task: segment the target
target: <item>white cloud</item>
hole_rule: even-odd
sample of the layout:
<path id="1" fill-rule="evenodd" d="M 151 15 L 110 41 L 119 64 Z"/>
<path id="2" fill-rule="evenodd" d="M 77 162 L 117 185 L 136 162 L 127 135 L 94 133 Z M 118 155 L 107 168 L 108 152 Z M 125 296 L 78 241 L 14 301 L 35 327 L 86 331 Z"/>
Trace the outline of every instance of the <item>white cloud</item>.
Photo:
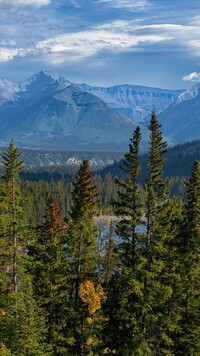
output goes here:
<path id="1" fill-rule="evenodd" d="M 9 5 L 14 7 L 21 6 L 33 6 L 38 7 L 45 6 L 51 4 L 51 0 L 0 0 L 0 5 L 4 5 L 8 6 Z"/>
<path id="2" fill-rule="evenodd" d="M 19 51 L 19 49 L 15 49 L 1 48 L 0 46 L 0 62 L 4 62 L 9 61 L 13 59 L 15 55 L 17 55 Z"/>
<path id="3" fill-rule="evenodd" d="M 111 7 L 116 8 L 126 8 L 130 10 L 132 9 L 135 10 L 135 9 L 142 10 L 148 7 L 149 7 L 150 4 L 149 1 L 145 0 L 136 0 L 138 1 L 130 0 L 97 0 L 97 2 L 102 3 L 106 3 L 110 5 Z"/>
<path id="4" fill-rule="evenodd" d="M 133 50 L 139 46 L 144 46 L 145 44 L 158 43 L 169 39 L 168 37 L 164 37 L 156 34 L 148 34 L 134 35 L 134 33 L 129 33 L 125 31 L 120 32 L 116 29 L 112 30 L 97 28 L 92 28 L 88 30 L 74 33 L 67 33 L 40 41 L 36 42 L 34 46 L 26 48 L 14 49 L 4 48 L 0 58 L 1 61 L 7 61 L 11 60 L 15 57 L 29 57 L 30 55 L 47 54 L 49 58 L 53 60 L 54 57 L 58 58 L 59 62 L 72 61 L 78 61 L 84 58 L 90 57 L 95 55 L 99 52 L 104 50 L 119 51 Z M 49 56 L 51 54 L 56 56 Z"/>
<path id="5" fill-rule="evenodd" d="M 200 80 L 200 73 L 198 72 L 193 72 L 187 75 L 182 77 L 182 80 L 186 81 L 199 82 Z"/>
<path id="6" fill-rule="evenodd" d="M 142 44 L 149 43 L 156 43 L 162 41 L 170 39 L 159 35 L 150 34 L 146 34 L 137 36 L 136 35 L 123 32 L 113 31 L 108 31 L 101 29 L 96 30 L 92 29 L 90 30 L 81 32 L 65 34 L 49 39 L 42 41 L 38 42 L 36 48 L 41 49 L 48 48 L 49 52 L 54 53 L 67 53 L 68 59 L 73 60 L 77 60 L 95 55 L 98 52 L 102 50 L 114 50 L 121 51 L 136 47 Z M 65 60 L 66 60 L 67 56 L 64 56 Z"/>
<path id="7" fill-rule="evenodd" d="M 47 37 L 48 33 L 43 31 L 44 39 L 39 41 L 32 38 L 31 42 L 26 38 L 27 43 L 20 42 L 19 49 L 17 45 L 11 48 L 11 46 L 4 44 L 6 47 L 0 57 L 0 61 L 9 61 L 16 57 L 26 57 L 44 55 L 43 60 L 53 63 L 61 63 L 69 61 L 79 61 L 85 58 L 95 56 L 98 52 L 109 51 L 118 52 L 133 51 L 158 51 L 162 44 L 162 50 L 183 50 L 190 51 L 200 56 L 200 27 L 194 26 L 186 26 L 175 24 L 163 24 L 141 25 L 136 21 L 118 21 L 102 24 L 97 26 L 91 27 L 86 30 L 77 32 L 65 33 L 55 36 L 51 36 Z"/>

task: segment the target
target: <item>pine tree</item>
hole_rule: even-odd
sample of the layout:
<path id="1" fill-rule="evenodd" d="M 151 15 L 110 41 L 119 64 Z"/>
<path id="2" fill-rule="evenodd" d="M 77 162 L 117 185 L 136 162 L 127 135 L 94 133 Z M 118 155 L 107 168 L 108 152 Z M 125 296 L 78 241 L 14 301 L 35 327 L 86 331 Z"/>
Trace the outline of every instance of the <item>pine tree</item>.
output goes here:
<path id="1" fill-rule="evenodd" d="M 141 138 L 140 130 L 138 126 L 130 140 L 129 152 L 125 154 L 122 169 L 125 174 L 124 181 L 117 181 L 119 187 L 118 192 L 118 198 L 114 203 L 114 210 L 116 214 L 121 219 L 117 224 L 117 232 L 120 242 L 118 243 L 120 264 L 118 270 L 110 280 L 108 288 L 108 295 L 106 315 L 109 315 L 108 325 L 105 329 L 105 337 L 108 349 L 112 350 L 116 349 L 120 354 L 129 355 L 132 351 L 135 355 L 144 353 L 148 353 L 148 348 L 142 344 L 143 324 L 143 317 L 142 313 L 143 307 L 144 279 L 142 270 L 145 265 L 146 258 L 143 255 L 143 247 L 142 234 L 138 232 L 138 228 L 141 223 L 142 213 L 138 183 L 138 176 L 140 172 L 139 153 L 139 145 Z"/>
<path id="2" fill-rule="evenodd" d="M 123 260 L 123 253 L 124 255 L 124 259 L 123 261 L 126 266 L 134 267 L 135 259 L 135 252 L 138 241 L 139 235 L 136 230 L 141 221 L 141 208 L 139 192 L 138 185 L 138 176 L 140 172 L 139 153 L 139 145 L 141 138 L 140 128 L 138 126 L 134 133 L 132 138 L 130 139 L 131 143 L 129 145 L 129 152 L 125 154 L 124 159 L 124 164 L 121 168 L 125 175 L 124 181 L 117 181 L 117 183 L 119 188 L 118 193 L 118 200 L 114 202 L 114 210 L 116 215 L 122 217 L 117 226 L 117 233 L 122 241 L 119 247 L 122 251 L 121 252 L 121 257 Z"/>
<path id="3" fill-rule="evenodd" d="M 178 347 L 181 353 L 187 355 L 196 355 L 199 353 L 200 345 L 199 337 L 200 333 L 200 328 L 199 324 L 200 318 L 199 308 L 200 302 L 200 244 L 200 161 L 195 161 L 193 168 L 191 177 L 187 185 L 187 194 L 185 203 L 183 216 L 184 216 L 182 227 L 182 231 L 179 248 L 180 267 L 183 293 L 180 301 L 183 309 L 182 314 L 182 333 L 180 333 L 180 338 Z"/>
<path id="4" fill-rule="evenodd" d="M 84 160 L 78 171 L 73 185 L 72 200 L 72 207 L 70 217 L 67 236 L 67 244 L 68 256 L 70 263 L 71 287 L 71 304 L 73 309 L 72 318 L 71 317 L 72 323 L 71 328 L 74 329 L 74 337 L 75 343 L 71 350 L 71 354 L 83 355 L 86 347 L 86 335 L 84 335 L 85 321 L 85 309 L 79 296 L 79 288 L 81 284 L 86 281 L 94 282 L 97 278 L 98 256 L 98 252 L 97 241 L 98 231 L 95 225 L 94 218 L 97 213 L 98 195 L 97 189 L 94 184 L 90 170 L 88 161 Z"/>
<path id="5" fill-rule="evenodd" d="M 23 212 L 21 208 L 21 204 L 22 198 L 19 185 L 19 173 L 22 168 L 23 163 L 20 159 L 20 155 L 12 140 L 7 150 L 2 156 L 2 161 L 5 169 L 3 173 L 1 187 L 0 217 L 1 225 L 1 231 L 4 242 L 4 247 L 8 247 L 8 253 L 0 252 L 3 256 L 4 260 L 4 265 L 0 288 L 0 297 L 3 315 L 0 319 L 0 341 L 15 355 L 42 355 L 45 348 L 43 337 L 43 322 L 39 315 L 33 298 L 31 278 L 27 271 L 28 262 L 27 249 L 27 231 L 25 232 L 25 228 L 23 222 Z"/>
<path id="6" fill-rule="evenodd" d="M 163 168 L 166 161 L 162 156 L 166 153 L 167 147 L 167 143 L 163 141 L 162 134 L 160 130 L 161 126 L 158 122 L 155 113 L 152 113 L 151 119 L 149 127 L 150 133 L 150 145 L 148 157 L 148 175 L 145 187 L 146 191 L 146 205 L 147 209 L 146 213 L 147 223 L 147 246 L 150 246 L 150 244 L 156 237 L 156 231 L 157 225 L 159 225 L 163 217 L 163 211 L 165 208 L 166 199 L 167 199 L 169 195 L 169 191 L 168 182 L 164 179 L 163 174 Z M 159 227 L 159 233 L 160 231 L 160 225 Z"/>
<path id="7" fill-rule="evenodd" d="M 67 310 L 67 267 L 65 241 L 65 231 L 64 229 L 62 213 L 54 196 L 52 196 L 48 200 L 44 217 L 44 221 L 42 225 L 38 227 L 37 235 L 35 243 L 30 250 L 30 252 L 33 256 L 32 267 L 31 267 L 33 276 L 34 292 L 37 303 L 40 309 L 43 310 L 46 320 L 46 337 L 48 344 L 50 344 L 53 350 L 53 355 L 59 355 L 66 350 L 67 346 L 66 337 L 65 335 Z"/>
<path id="8" fill-rule="evenodd" d="M 179 280 L 179 273 L 177 269 L 175 261 L 177 253 L 175 245 L 175 240 L 178 234 L 178 230 L 180 210 L 178 204 L 175 200 L 169 201 L 169 185 L 163 176 L 163 170 L 165 162 L 163 155 L 166 153 L 167 143 L 163 141 L 162 134 L 160 130 L 161 126 L 158 122 L 155 114 L 153 112 L 149 128 L 150 132 L 150 145 L 148 159 L 148 175 L 145 186 L 146 194 L 146 235 L 144 240 L 145 244 L 146 265 L 144 269 L 145 280 L 144 281 L 144 302 L 143 321 L 144 339 L 150 350 L 149 355 L 156 353 L 171 354 L 173 343 L 173 333 L 178 327 L 179 313 L 178 309 L 176 310 L 178 294 L 177 287 Z"/>
<path id="9" fill-rule="evenodd" d="M 118 225 L 117 231 L 122 240 L 122 263 L 110 282 L 107 306 L 107 313 L 109 317 L 108 327 L 104 333 L 108 335 L 107 342 L 109 350 L 116 348 L 119 353 L 127 356 L 131 354 L 138 355 L 173 354 L 174 337 L 179 326 L 180 312 L 178 308 L 180 278 L 176 260 L 177 252 L 176 239 L 179 233 L 179 227 L 181 219 L 179 203 L 174 199 L 169 201 L 168 183 L 163 176 L 163 169 L 165 162 L 163 156 L 166 151 L 167 144 L 163 141 L 159 123 L 157 121 L 155 114 L 152 114 L 150 126 L 150 144 L 148 166 L 148 175 L 145 187 L 146 193 L 146 200 L 144 208 L 140 208 L 140 198 L 136 182 L 139 170 L 138 150 L 134 150 L 135 156 L 133 167 L 133 180 L 134 194 L 131 195 L 130 186 L 130 179 L 125 174 L 125 180 L 120 185 L 119 200 L 115 205 L 116 212 L 125 217 Z M 138 225 L 141 224 L 142 209 L 146 214 L 146 232 L 142 234 L 137 232 Z M 134 142 L 138 146 L 138 139 Z M 130 173 L 128 169 L 125 173 Z M 127 190 L 127 181 L 129 184 Z"/>
<path id="10" fill-rule="evenodd" d="M 9 224 L 8 228 L 10 229 L 10 233 L 12 237 L 13 257 L 12 272 L 13 276 L 12 281 L 13 279 L 13 289 L 16 293 L 18 289 L 19 280 L 18 279 L 17 262 L 19 231 L 20 225 L 21 211 L 20 207 L 21 195 L 19 185 L 19 173 L 22 168 L 23 162 L 20 158 L 21 154 L 19 153 L 17 148 L 15 148 L 13 140 L 11 141 L 7 150 L 2 156 L 2 162 L 5 168 L 3 178 L 5 182 L 6 189 L 6 193 L 5 197 L 7 201 L 7 213 L 9 217 Z"/>
<path id="11" fill-rule="evenodd" d="M 74 279 L 72 294 L 76 302 L 78 298 L 78 289 L 81 282 L 93 275 L 97 267 L 97 229 L 94 223 L 94 218 L 97 213 L 98 195 L 97 189 L 93 181 L 89 167 L 89 161 L 84 160 L 79 169 L 75 178 L 74 187 L 72 194 L 72 207 L 69 224 L 68 235 L 68 246 L 69 252 L 72 257 L 71 265 L 72 271 L 71 270 Z"/>

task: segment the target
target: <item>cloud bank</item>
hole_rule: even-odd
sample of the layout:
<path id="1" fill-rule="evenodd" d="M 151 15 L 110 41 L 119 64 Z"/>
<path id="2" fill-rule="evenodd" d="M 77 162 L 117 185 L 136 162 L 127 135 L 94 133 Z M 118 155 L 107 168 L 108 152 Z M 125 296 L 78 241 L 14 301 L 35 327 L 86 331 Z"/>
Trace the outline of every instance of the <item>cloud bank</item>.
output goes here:
<path id="1" fill-rule="evenodd" d="M 0 48 L 0 61 L 9 61 L 17 57 L 30 57 L 42 52 L 44 56 L 48 54 L 46 58 L 47 62 L 52 62 L 52 64 L 58 62 L 62 63 L 69 61 L 80 61 L 85 58 L 94 56 L 103 51 L 117 52 L 129 51 L 133 52 L 138 51 L 157 51 L 161 48 L 168 51 L 181 50 L 192 51 L 198 56 L 200 56 L 200 27 L 194 26 L 186 26 L 175 24 L 163 24 L 139 25 L 134 21 L 115 21 L 93 26 L 83 31 L 71 32 L 65 32 L 55 36 L 48 36 L 48 33 L 44 33 L 45 38 L 42 40 L 33 39 L 31 44 L 25 43 L 24 45 L 7 47 L 6 44 Z"/>
<path id="2" fill-rule="evenodd" d="M 6 76 L 6 70 L 10 78 L 13 70 L 18 75 L 18 71 L 25 72 L 46 67 L 52 70 L 56 67 L 63 69 L 63 75 L 67 68 L 72 68 L 73 76 L 80 72 L 84 65 L 88 68 L 94 68 L 93 77 L 104 75 L 106 71 L 113 81 L 120 75 L 125 76 L 123 81 L 129 81 L 131 72 L 134 77 L 143 78 L 145 73 L 145 79 L 154 80 L 162 84 L 161 78 L 166 77 L 168 82 L 173 82 L 177 76 L 181 87 L 181 77 L 186 77 L 185 83 L 190 80 L 197 81 L 197 74 L 188 79 L 185 73 L 193 72 L 198 73 L 198 66 L 200 55 L 200 25 L 199 6 L 196 0 L 191 0 L 190 4 L 185 0 L 176 2 L 153 0 L 0 0 L 0 51 L 1 75 Z"/>

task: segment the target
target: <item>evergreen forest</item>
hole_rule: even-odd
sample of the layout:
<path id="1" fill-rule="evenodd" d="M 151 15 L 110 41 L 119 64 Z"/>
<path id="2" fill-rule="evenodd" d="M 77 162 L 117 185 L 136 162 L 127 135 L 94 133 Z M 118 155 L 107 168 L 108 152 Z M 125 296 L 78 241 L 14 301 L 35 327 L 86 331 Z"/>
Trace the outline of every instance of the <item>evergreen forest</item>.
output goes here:
<path id="1" fill-rule="evenodd" d="M 104 178 L 96 173 L 92 175 L 88 160 L 84 159 L 77 171 L 72 171 L 69 175 L 61 174 L 61 179 L 52 179 L 51 173 L 48 180 L 40 179 L 40 173 L 36 172 L 38 179 L 27 179 L 34 176 L 24 169 L 23 158 L 12 139 L 7 150 L 2 153 L 3 170 L 0 179 L 0 356 L 85 356 L 113 355 L 126 356 L 141 356 L 174 355 L 195 356 L 200 355 L 200 281 L 199 277 L 200 209 L 200 159 L 195 159 L 188 180 L 166 178 L 167 143 L 163 139 L 161 127 L 154 112 L 152 114 L 149 126 L 149 148 L 146 157 L 148 163 L 142 180 L 143 166 L 140 156 L 141 131 L 139 127 L 134 131 L 121 164 L 121 173 L 115 179 L 109 172 Z"/>

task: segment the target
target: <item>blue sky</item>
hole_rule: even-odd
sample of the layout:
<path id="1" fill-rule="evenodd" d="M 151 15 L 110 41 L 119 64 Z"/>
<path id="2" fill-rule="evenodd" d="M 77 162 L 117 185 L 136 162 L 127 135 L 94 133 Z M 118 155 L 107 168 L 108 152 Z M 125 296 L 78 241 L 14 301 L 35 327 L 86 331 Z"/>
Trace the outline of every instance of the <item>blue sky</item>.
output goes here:
<path id="1" fill-rule="evenodd" d="M 0 78 L 15 80 L 25 79 L 42 69 L 52 71 L 76 83 L 87 83 L 93 85 L 107 86 L 126 83 L 171 89 L 182 88 L 188 88 L 200 80 L 200 4 L 199 0 L 102 0 L 0 0 Z"/>

